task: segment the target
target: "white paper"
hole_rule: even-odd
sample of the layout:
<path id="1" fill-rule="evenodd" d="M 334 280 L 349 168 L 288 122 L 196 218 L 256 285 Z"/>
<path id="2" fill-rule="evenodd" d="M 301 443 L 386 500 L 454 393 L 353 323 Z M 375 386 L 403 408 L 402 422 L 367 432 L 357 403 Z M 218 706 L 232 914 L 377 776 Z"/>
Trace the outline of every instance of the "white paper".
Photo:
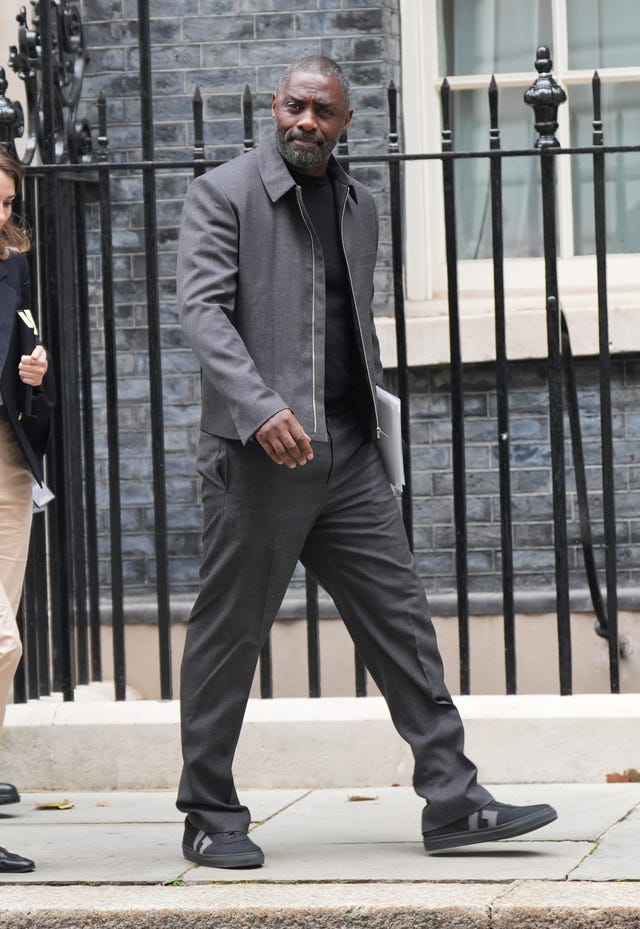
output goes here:
<path id="1" fill-rule="evenodd" d="M 44 483 L 41 487 L 35 479 L 32 484 L 32 497 L 34 506 L 39 509 L 47 505 L 50 501 L 54 499 L 54 494 Z"/>
<path id="2" fill-rule="evenodd" d="M 389 483 L 396 489 L 401 491 L 405 481 L 402 447 L 401 408 L 401 403 L 400 399 L 382 388 L 376 387 L 377 396 L 378 418 L 381 434 L 377 443 Z"/>

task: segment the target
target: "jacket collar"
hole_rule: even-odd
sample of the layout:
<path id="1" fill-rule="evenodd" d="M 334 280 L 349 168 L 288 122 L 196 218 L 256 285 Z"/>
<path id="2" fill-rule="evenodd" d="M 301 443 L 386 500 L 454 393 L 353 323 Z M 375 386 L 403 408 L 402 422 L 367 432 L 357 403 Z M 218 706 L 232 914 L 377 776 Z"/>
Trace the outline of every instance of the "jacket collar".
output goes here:
<path id="1" fill-rule="evenodd" d="M 271 133 L 268 137 L 259 144 L 256 149 L 259 170 L 266 190 L 274 203 L 295 187 L 295 182 L 288 169 L 285 161 L 280 154 L 275 143 L 275 134 Z M 328 167 L 328 172 L 333 182 L 346 187 L 357 204 L 357 196 L 354 184 L 349 176 L 332 155 Z"/>

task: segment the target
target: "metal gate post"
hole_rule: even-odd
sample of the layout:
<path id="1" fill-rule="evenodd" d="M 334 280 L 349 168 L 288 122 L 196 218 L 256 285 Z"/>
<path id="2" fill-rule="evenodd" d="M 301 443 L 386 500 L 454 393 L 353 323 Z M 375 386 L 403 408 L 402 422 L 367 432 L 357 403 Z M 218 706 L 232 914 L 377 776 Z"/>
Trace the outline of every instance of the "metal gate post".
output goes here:
<path id="1" fill-rule="evenodd" d="M 535 66 L 539 76 L 535 82 L 524 94 L 524 102 L 533 108 L 535 115 L 535 126 L 538 136 L 534 146 L 540 151 L 546 298 L 548 362 L 548 383 L 550 410 L 550 439 L 554 528 L 556 598 L 559 658 L 560 689 L 562 694 L 570 694 L 572 690 L 572 675 L 568 552 L 562 385 L 560 318 L 557 275 L 555 150 L 560 146 L 555 134 L 558 127 L 557 112 L 559 105 L 566 100 L 566 93 L 556 82 L 551 73 L 552 63 L 548 47 L 539 46 Z"/>

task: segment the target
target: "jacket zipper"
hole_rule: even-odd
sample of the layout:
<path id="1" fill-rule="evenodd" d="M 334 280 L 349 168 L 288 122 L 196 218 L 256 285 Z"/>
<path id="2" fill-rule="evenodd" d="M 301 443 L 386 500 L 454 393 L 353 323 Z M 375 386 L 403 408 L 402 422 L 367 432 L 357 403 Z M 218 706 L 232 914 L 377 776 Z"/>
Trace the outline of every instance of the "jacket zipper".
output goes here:
<path id="1" fill-rule="evenodd" d="M 374 383 L 371 376 L 358 310 L 349 263 L 344 241 L 343 226 L 344 216 L 349 193 L 347 188 L 342 206 L 340 217 L 340 237 L 348 275 L 350 288 L 354 306 L 355 317 L 356 317 L 365 366 L 366 374 L 372 398 L 376 428 L 376 435 L 379 440 L 382 432 L 379 422 L 377 410 L 377 402 Z"/>
<path id="2" fill-rule="evenodd" d="M 312 231 L 306 217 L 302 196 L 302 190 L 300 186 L 296 184 L 296 196 L 302 217 L 310 237 L 312 253 L 312 324 L 311 328 L 312 350 L 312 399 L 313 421 L 313 431 L 317 433 L 316 379 L 316 364 L 315 331 L 316 301 L 315 294 L 316 262 L 316 255 L 315 251 Z"/>

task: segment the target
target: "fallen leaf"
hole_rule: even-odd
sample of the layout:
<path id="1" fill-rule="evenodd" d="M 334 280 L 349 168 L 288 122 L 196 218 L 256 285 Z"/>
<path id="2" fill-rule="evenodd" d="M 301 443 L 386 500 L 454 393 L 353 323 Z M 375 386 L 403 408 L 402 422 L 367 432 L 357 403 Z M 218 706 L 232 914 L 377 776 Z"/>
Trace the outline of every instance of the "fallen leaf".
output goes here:
<path id="1" fill-rule="evenodd" d="M 607 783 L 629 783 L 629 778 L 624 774 L 618 774 L 620 773 L 607 773 L 606 778 Z"/>
<path id="2" fill-rule="evenodd" d="M 640 772 L 634 768 L 624 770 L 624 775 L 628 778 L 629 782 L 640 782 Z"/>
<path id="3" fill-rule="evenodd" d="M 354 795 L 349 795 L 348 798 L 349 801 L 357 802 L 366 801 L 373 801 L 378 799 L 378 797 L 374 795 L 370 796 L 366 795 L 360 795 L 356 794 Z"/>
<path id="4" fill-rule="evenodd" d="M 35 803 L 35 810 L 64 810 L 74 808 L 74 804 L 70 801 L 65 799 L 60 801 L 53 801 L 46 803 Z"/>

